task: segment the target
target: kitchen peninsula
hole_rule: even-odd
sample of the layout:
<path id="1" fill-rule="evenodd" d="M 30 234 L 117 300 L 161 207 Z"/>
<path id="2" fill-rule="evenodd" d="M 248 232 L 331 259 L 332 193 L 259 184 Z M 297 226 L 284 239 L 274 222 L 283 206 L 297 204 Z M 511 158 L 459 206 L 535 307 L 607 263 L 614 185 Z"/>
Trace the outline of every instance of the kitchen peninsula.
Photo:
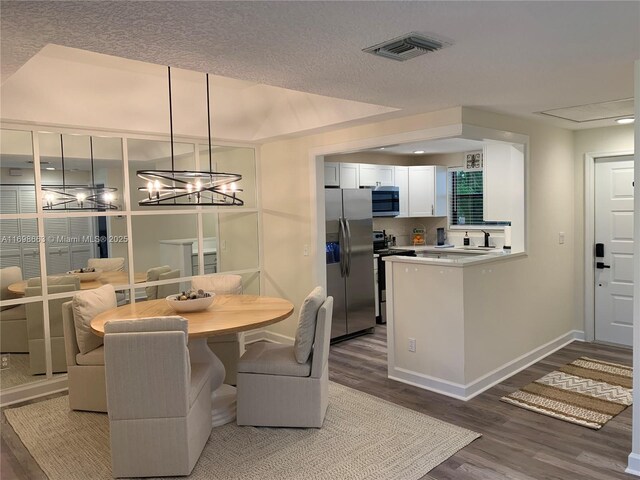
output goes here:
<path id="1" fill-rule="evenodd" d="M 546 338 L 530 319 L 530 283 L 521 274 L 530 260 L 525 253 L 508 253 L 502 250 L 487 252 L 461 247 L 442 249 L 431 247 L 418 247 L 417 257 L 395 256 L 386 257 L 388 359 L 388 377 L 393 379 L 456 398 L 467 400 L 577 338 L 576 331 L 565 332 L 554 338 Z M 524 315 L 523 309 L 529 309 Z"/>

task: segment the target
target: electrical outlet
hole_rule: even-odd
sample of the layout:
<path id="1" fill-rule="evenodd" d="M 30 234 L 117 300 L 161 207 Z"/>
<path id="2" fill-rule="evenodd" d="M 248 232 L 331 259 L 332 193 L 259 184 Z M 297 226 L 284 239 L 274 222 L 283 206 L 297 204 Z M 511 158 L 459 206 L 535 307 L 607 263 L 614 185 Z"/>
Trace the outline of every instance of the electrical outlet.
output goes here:
<path id="1" fill-rule="evenodd" d="M 305 244 L 303 248 L 303 255 L 305 256 L 309 256 L 309 245 L 307 244 Z"/>
<path id="2" fill-rule="evenodd" d="M 565 233 L 563 232 L 559 232 L 559 234 L 558 238 L 559 244 L 564 244 L 565 242 Z"/>
<path id="3" fill-rule="evenodd" d="M 10 355 L 9 353 L 5 353 L 0 355 L 0 370 L 7 369 L 10 367 Z"/>
<path id="4" fill-rule="evenodd" d="M 416 339 L 414 338 L 409 338 L 408 341 L 408 350 L 411 352 L 416 352 Z"/>

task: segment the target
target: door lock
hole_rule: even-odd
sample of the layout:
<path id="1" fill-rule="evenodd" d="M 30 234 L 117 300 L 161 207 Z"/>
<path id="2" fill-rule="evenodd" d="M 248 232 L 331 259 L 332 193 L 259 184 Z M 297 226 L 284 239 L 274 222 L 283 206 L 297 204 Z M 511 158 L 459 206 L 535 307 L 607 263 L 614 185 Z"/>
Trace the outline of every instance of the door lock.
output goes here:
<path id="1" fill-rule="evenodd" d="M 604 262 L 596 262 L 596 268 L 599 269 L 603 269 L 610 268 L 610 265 L 605 265 Z"/>

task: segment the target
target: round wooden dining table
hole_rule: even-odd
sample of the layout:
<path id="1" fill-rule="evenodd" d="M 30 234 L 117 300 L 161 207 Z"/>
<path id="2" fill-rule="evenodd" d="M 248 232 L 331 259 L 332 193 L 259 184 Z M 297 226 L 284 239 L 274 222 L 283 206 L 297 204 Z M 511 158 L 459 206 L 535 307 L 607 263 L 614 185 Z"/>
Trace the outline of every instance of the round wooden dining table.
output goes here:
<path id="1" fill-rule="evenodd" d="M 129 284 L 129 274 L 125 271 L 110 271 L 106 272 L 102 272 L 96 280 L 90 281 L 80 281 L 80 290 L 88 290 L 98 288 L 104 285 L 109 284 L 113 285 L 116 289 L 121 286 Z M 27 282 L 26 280 L 11 284 L 7 287 L 10 292 L 17 295 L 24 295 L 26 290 Z M 146 281 L 146 273 L 135 272 L 134 275 L 134 283 L 141 283 Z M 60 276 L 65 275 L 73 275 L 71 274 L 60 274 Z"/>
<path id="2" fill-rule="evenodd" d="M 226 372 L 223 364 L 207 345 L 207 337 L 241 332 L 266 326 L 288 318 L 294 311 L 293 303 L 281 298 L 250 295 L 216 295 L 213 302 L 207 309 L 196 312 L 175 312 L 164 299 L 145 301 L 124 305 L 99 314 L 91 322 L 92 332 L 103 337 L 105 322 L 114 321 L 133 320 L 151 317 L 180 316 L 188 320 L 189 351 L 192 362 L 210 363 L 212 367 L 212 423 L 214 427 L 229 423 L 235 419 L 236 391 L 235 387 L 223 383 Z"/>

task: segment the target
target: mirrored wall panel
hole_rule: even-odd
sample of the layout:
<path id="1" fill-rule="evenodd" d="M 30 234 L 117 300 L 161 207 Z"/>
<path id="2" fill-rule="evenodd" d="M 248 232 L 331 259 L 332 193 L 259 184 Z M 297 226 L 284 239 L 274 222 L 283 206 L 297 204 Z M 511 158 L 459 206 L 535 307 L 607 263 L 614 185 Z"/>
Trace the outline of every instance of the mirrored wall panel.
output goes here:
<path id="1" fill-rule="evenodd" d="M 242 212 L 238 213 L 219 213 L 218 218 L 218 266 L 219 272 L 259 268 L 259 247 L 258 224 L 258 214 L 254 212 Z"/>

